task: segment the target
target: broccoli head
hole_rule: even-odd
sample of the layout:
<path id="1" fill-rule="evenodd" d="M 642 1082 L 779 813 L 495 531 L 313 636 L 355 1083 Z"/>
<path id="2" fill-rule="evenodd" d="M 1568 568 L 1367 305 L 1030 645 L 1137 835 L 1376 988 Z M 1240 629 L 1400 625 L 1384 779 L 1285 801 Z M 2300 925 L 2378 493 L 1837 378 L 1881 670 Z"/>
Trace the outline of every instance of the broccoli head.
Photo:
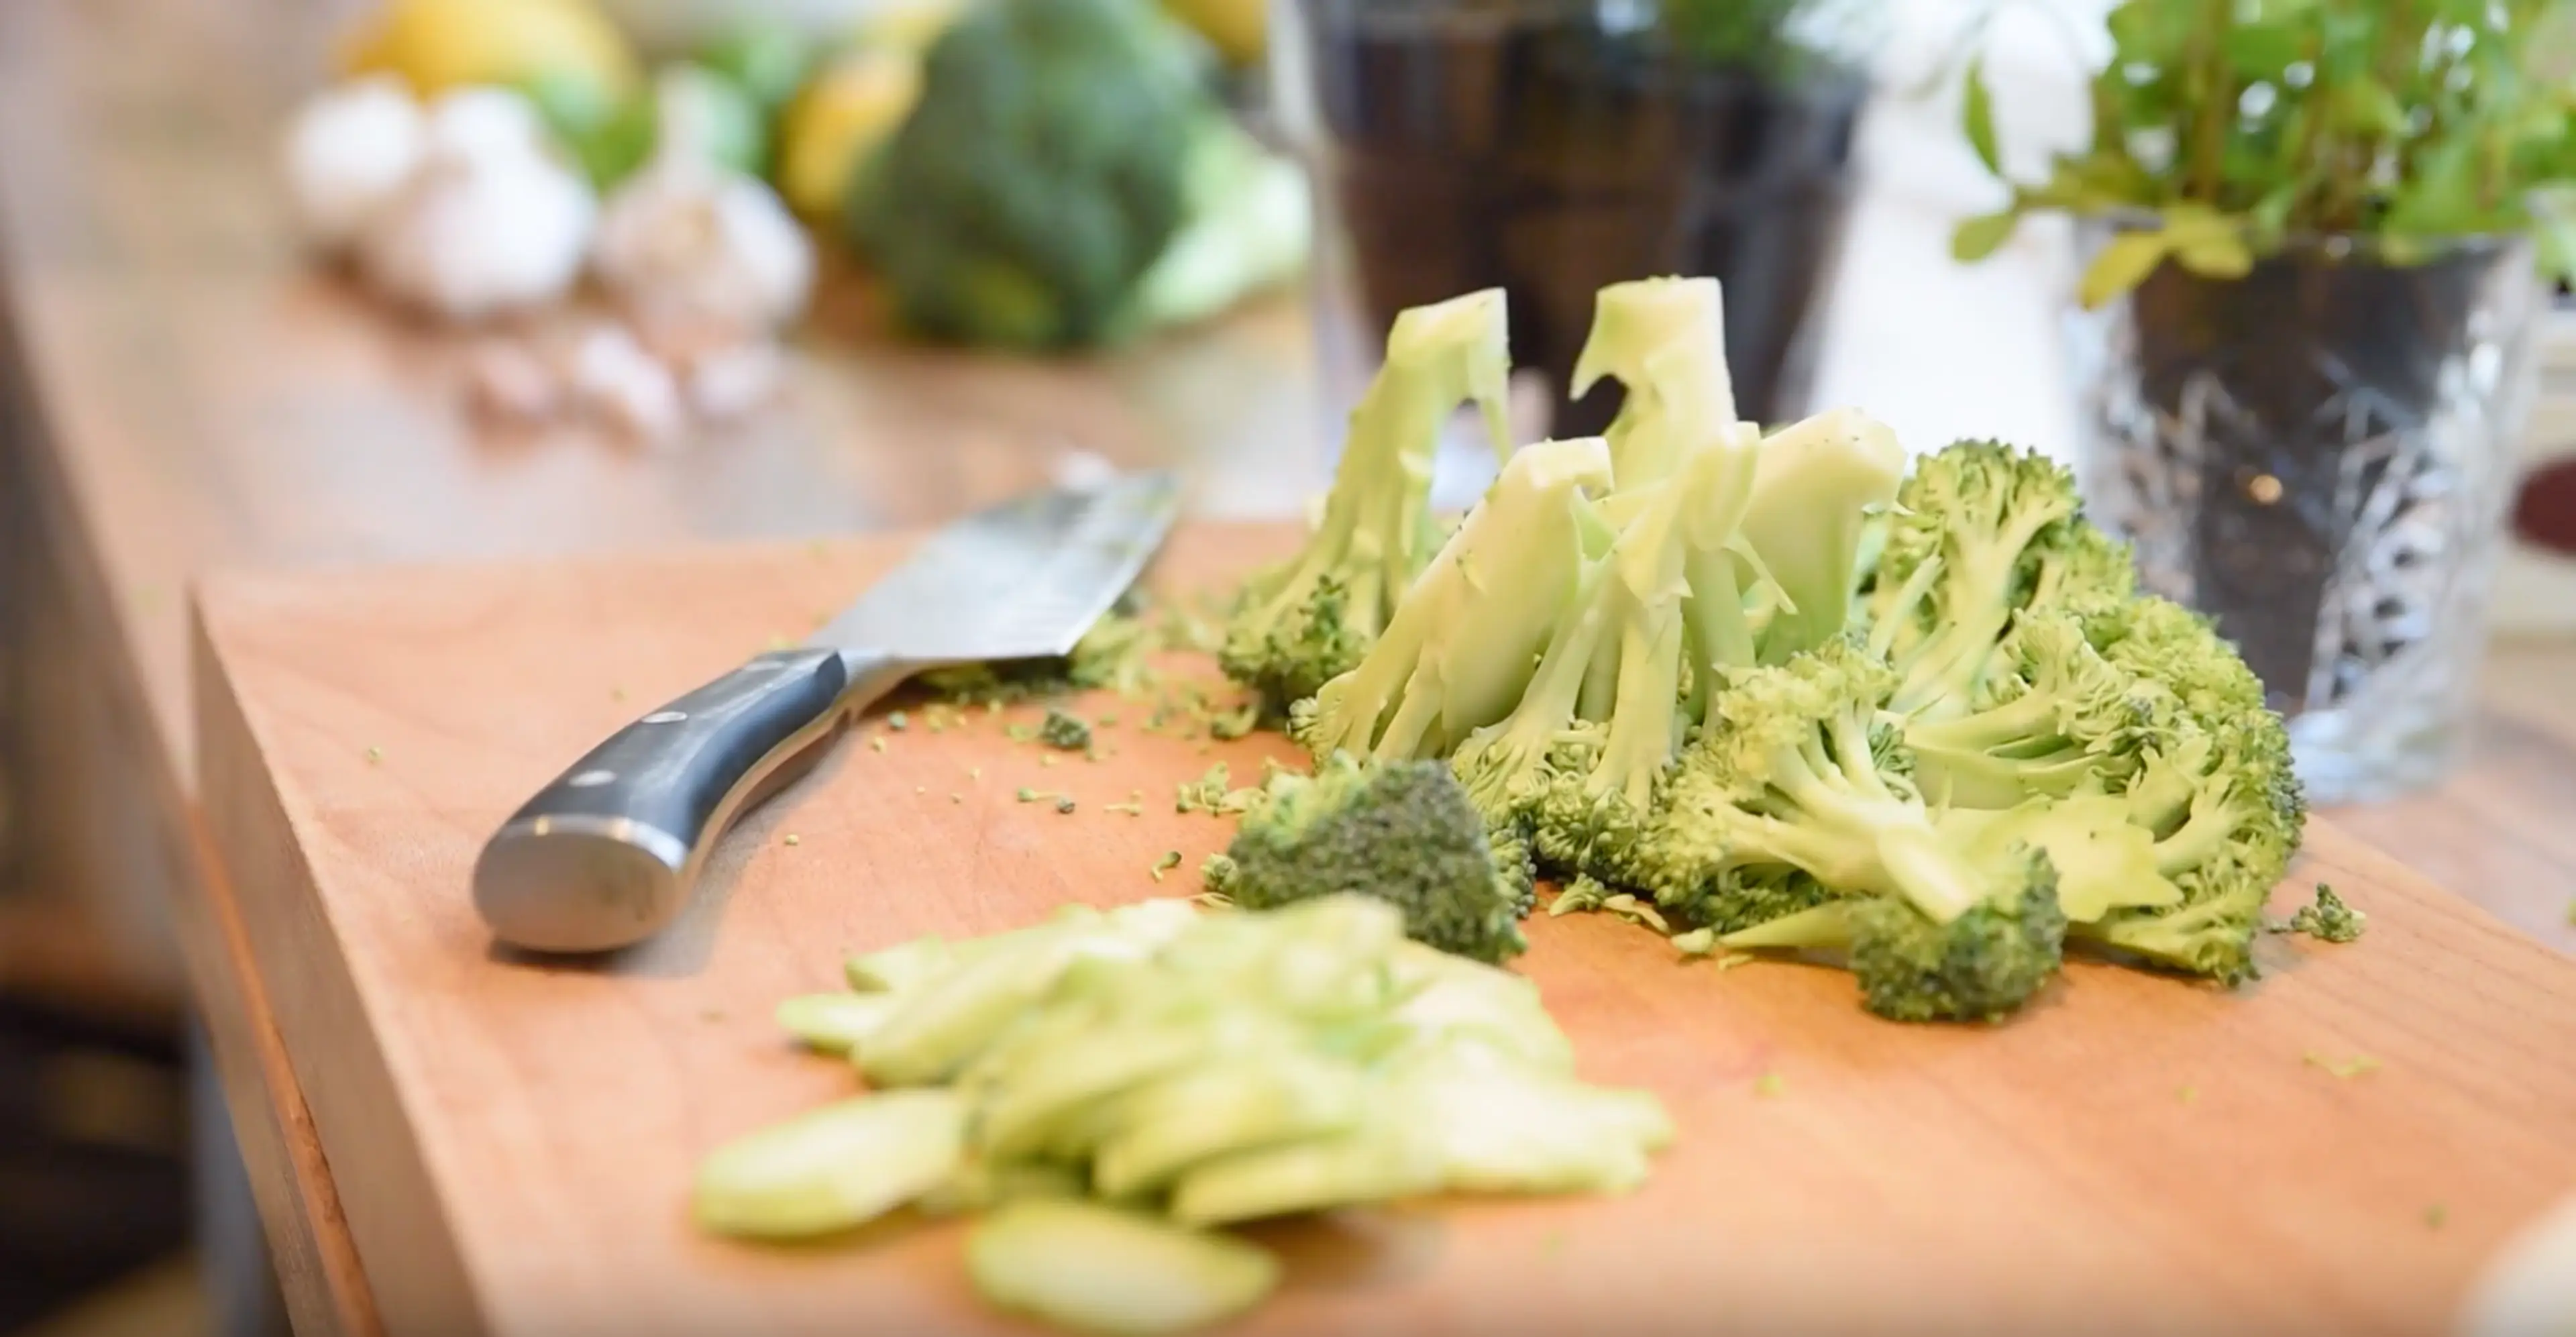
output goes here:
<path id="1" fill-rule="evenodd" d="M 1386 360 L 1356 410 L 1320 523 L 1296 556 L 1251 576 L 1228 623 L 1219 663 L 1230 678 L 1260 692 L 1277 711 L 1315 694 L 1324 683 L 1359 664 L 1442 542 L 1428 506 L 1436 450 L 1443 424 L 1463 401 L 1479 405 L 1499 456 L 1510 452 L 1504 414 L 1508 366 L 1504 296 L 1497 288 L 1400 313 L 1390 335 Z"/>
<path id="2" fill-rule="evenodd" d="M 1027 349 L 1054 349 L 1116 338 L 1132 293 L 1186 220 L 1185 165 L 1194 123 L 1210 106 L 1189 46 L 1148 0 L 988 0 L 968 8 L 927 52 L 920 102 L 855 178 L 848 216 L 852 238 L 883 279 L 904 322 L 933 337 Z"/>
<path id="3" fill-rule="evenodd" d="M 1265 909 L 1348 892 L 1374 897 L 1402 910 L 1408 935 L 1436 949 L 1496 964 L 1525 949 L 1518 922 L 1530 895 L 1525 851 L 1490 843 L 1483 819 L 1445 767 L 1434 761 L 1365 766 L 1342 757 L 1322 766 L 1312 778 L 1283 772 L 1268 782 L 1265 800 L 1247 813 L 1210 886 L 1245 909 Z"/>

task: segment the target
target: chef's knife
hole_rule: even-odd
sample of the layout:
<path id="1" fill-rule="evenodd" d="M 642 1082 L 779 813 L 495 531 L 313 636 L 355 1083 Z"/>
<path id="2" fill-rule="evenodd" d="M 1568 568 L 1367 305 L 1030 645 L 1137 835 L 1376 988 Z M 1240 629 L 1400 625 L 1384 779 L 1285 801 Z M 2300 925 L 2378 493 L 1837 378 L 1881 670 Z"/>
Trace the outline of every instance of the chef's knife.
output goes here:
<path id="1" fill-rule="evenodd" d="M 683 908 L 711 846 L 740 814 L 800 775 L 867 706 L 920 669 L 956 663 L 1063 655 L 1133 582 L 1170 527 L 1177 504 L 1177 483 L 1165 472 L 1114 478 L 1095 488 L 1046 491 L 970 516 L 933 535 L 906 561 L 800 647 L 768 653 L 640 718 L 580 759 L 509 818 L 483 850 L 474 873 L 474 902 L 502 942 L 541 952 L 594 952 L 632 945 L 665 927 Z"/>

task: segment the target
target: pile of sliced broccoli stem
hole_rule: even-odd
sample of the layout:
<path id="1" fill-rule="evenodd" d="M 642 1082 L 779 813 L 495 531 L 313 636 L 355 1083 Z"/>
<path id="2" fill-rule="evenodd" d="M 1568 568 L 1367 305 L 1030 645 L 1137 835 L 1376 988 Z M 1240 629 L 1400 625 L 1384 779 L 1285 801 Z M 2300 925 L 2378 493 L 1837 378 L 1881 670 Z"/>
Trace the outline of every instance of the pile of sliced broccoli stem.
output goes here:
<path id="1" fill-rule="evenodd" d="M 1709 931 L 1724 947 L 1835 955 L 1858 977 L 1867 1008 L 1898 1020 L 1997 1019 L 2019 1008 L 2057 972 L 2066 946 L 2232 984 L 2253 977 L 2263 906 L 2299 842 L 2304 812 L 2283 726 L 2244 663 L 2201 617 L 2135 589 L 2129 551 L 2084 520 L 2070 474 L 2043 457 L 1990 442 L 1961 442 L 1912 463 L 1886 427 L 1854 411 L 1832 411 L 1769 434 L 1736 418 L 1713 279 L 1653 279 L 1604 288 L 1572 390 L 1615 378 L 1626 398 L 1605 437 L 1509 446 L 1500 415 L 1507 365 L 1502 294 L 1487 290 L 1402 314 L 1381 373 L 1358 409 L 1321 522 L 1300 553 L 1251 577 L 1227 628 L 1223 668 L 1285 711 L 1294 738 L 1341 770 L 1273 783 L 1331 790 L 1254 812 L 1214 881 L 1232 896 L 1309 828 L 1334 845 L 1308 895 L 1365 879 L 1402 904 L 1419 937 L 1491 961 L 1518 948 L 1519 935 L 1486 926 L 1498 901 L 1524 902 L 1530 874 L 1591 879 L 1654 904 L 1674 932 Z M 1435 443 L 1445 420 L 1468 402 L 1481 409 L 1506 462 L 1464 524 L 1445 532 L 1427 510 Z M 1420 779 L 1372 786 L 1369 768 L 1442 762 L 1467 802 L 1445 806 Z M 1459 811 L 1474 812 L 1489 861 L 1457 858 Z M 1331 804 L 1359 804 L 1384 788 L 1406 797 L 1367 825 Z M 1297 891 L 1255 886 L 1269 904 Z"/>

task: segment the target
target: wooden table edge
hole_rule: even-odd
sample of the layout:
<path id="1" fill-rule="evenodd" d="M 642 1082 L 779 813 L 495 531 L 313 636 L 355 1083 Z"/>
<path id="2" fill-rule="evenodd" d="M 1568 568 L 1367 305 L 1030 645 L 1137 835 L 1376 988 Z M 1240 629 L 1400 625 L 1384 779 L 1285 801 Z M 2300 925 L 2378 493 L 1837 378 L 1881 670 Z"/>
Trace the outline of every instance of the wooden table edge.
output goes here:
<path id="1" fill-rule="evenodd" d="M 356 1252 L 339 1194 L 252 954 L 238 904 L 200 812 L 191 810 L 191 846 L 196 861 L 193 903 L 178 910 L 182 948 L 251 1192 L 269 1242 L 272 1263 L 294 1332 L 301 1337 L 379 1337 L 382 1331 L 369 1281 Z"/>

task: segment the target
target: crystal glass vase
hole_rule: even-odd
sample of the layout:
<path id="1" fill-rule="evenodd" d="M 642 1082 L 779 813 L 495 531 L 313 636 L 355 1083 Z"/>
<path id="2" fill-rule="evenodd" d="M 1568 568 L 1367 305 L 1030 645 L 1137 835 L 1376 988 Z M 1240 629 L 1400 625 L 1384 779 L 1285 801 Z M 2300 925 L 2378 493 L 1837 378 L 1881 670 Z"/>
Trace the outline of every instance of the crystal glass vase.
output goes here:
<path id="1" fill-rule="evenodd" d="M 2270 704 L 2289 718 L 2297 768 L 2313 803 L 2381 799 L 2437 782 L 2456 760 L 2472 711 L 2519 441 L 2535 387 L 2535 320 L 2544 303 L 2529 244 L 2521 238 L 2480 238 L 2402 266 L 2348 238 L 2302 242 L 2235 281 L 2206 279 L 2169 262 L 2124 300 L 2073 315 L 2070 344 L 2081 398 L 2078 470 L 2094 517 L 2135 544 L 2143 586 L 2209 615 L 2262 679 Z M 2097 224 L 2086 250 L 2111 235 Z"/>

